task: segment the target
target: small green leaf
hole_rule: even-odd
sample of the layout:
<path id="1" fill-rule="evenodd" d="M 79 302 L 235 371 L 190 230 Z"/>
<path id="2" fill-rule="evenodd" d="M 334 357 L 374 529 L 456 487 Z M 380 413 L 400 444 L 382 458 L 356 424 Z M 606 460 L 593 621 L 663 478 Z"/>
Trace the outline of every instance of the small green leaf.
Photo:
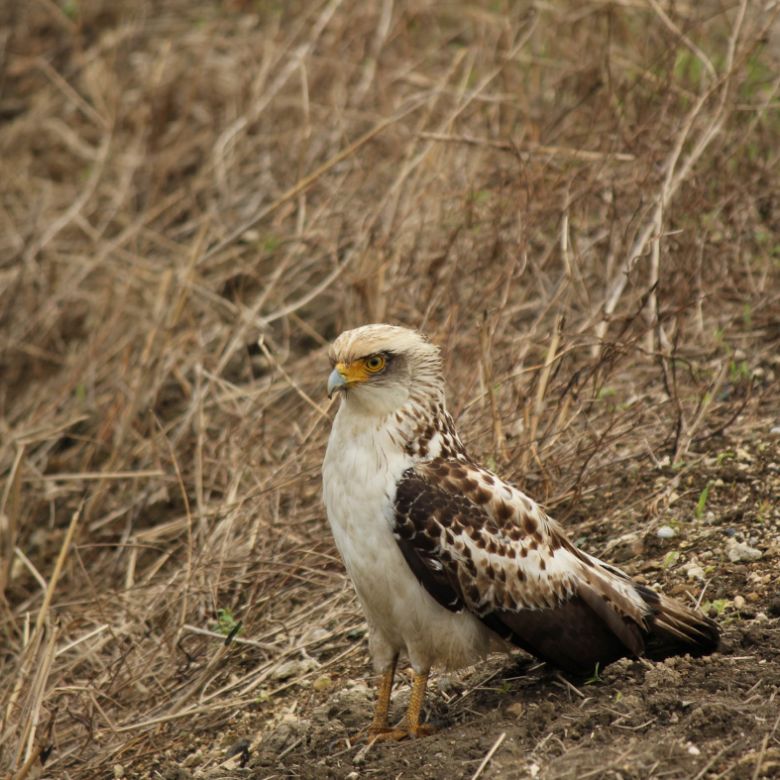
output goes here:
<path id="1" fill-rule="evenodd" d="M 230 609 L 219 608 L 217 612 L 217 623 L 214 629 L 223 635 L 227 636 L 234 632 L 240 622 L 235 617 Z"/>
<path id="2" fill-rule="evenodd" d="M 702 606 L 702 611 L 706 614 L 714 611 L 717 615 L 721 615 L 730 604 L 729 599 L 714 599 L 716 600 L 704 602 Z"/>
<path id="3" fill-rule="evenodd" d="M 666 554 L 663 560 L 662 567 L 665 569 L 669 568 L 675 564 L 678 560 L 680 556 L 679 551 L 673 550 Z"/>
<path id="4" fill-rule="evenodd" d="M 270 254 L 274 252 L 279 246 L 281 242 L 280 238 L 273 235 L 268 235 L 263 242 L 263 247 L 264 251 Z"/>
<path id="5" fill-rule="evenodd" d="M 700 493 L 695 510 L 695 516 L 697 519 L 701 519 L 705 511 L 708 499 L 710 487 L 710 483 L 708 482 L 704 489 Z"/>
<path id="6" fill-rule="evenodd" d="M 333 682 L 332 678 L 328 675 L 322 675 L 313 680 L 312 686 L 315 690 L 319 692 L 324 691 L 331 687 L 332 687 Z"/>
<path id="7" fill-rule="evenodd" d="M 62 11 L 69 19 L 73 20 L 77 18 L 79 14 L 79 6 L 77 0 L 66 0 L 62 4 Z"/>

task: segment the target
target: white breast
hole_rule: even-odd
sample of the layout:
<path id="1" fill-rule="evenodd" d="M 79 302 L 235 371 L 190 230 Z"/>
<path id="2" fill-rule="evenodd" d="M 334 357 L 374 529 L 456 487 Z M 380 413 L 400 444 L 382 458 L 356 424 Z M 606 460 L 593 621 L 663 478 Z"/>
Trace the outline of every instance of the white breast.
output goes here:
<path id="1" fill-rule="evenodd" d="M 439 605 L 424 589 L 405 561 L 392 532 L 394 502 L 397 483 L 406 469 L 413 465 L 412 459 L 394 439 L 389 424 L 377 428 L 377 418 L 361 414 L 342 403 L 334 421 L 323 465 L 323 493 L 328 517 L 336 544 L 355 587 L 369 623 L 369 646 L 377 671 L 387 668 L 396 654 L 406 651 L 413 668 L 422 672 L 434 665 L 456 668 L 473 662 L 488 652 L 495 636 L 469 612 L 454 613 Z"/>

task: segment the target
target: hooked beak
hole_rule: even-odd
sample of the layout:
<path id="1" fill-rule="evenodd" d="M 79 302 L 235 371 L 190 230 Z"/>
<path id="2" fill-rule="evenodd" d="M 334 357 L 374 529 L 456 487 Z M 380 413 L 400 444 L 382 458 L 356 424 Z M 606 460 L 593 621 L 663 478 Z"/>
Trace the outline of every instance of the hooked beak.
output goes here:
<path id="1" fill-rule="evenodd" d="M 327 392 L 328 398 L 332 397 L 334 392 L 345 389 L 348 383 L 346 378 L 340 369 L 341 364 L 333 369 L 329 376 L 327 384 Z"/>

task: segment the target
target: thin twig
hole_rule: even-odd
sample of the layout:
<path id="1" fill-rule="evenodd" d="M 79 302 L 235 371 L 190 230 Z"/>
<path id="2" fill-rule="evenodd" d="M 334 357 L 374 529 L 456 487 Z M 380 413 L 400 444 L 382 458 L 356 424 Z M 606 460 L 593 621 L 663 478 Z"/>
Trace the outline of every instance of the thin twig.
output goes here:
<path id="1" fill-rule="evenodd" d="M 478 779 L 501 745 L 506 736 L 506 732 L 502 732 L 483 759 L 474 774 L 472 775 L 471 780 L 478 780 Z"/>
<path id="2" fill-rule="evenodd" d="M 476 146 L 484 146 L 528 158 L 535 155 L 567 158 L 575 160 L 589 162 L 605 160 L 614 160 L 624 162 L 630 162 L 636 159 L 634 154 L 620 152 L 604 152 L 593 150 L 577 149 L 539 144 L 515 144 L 511 142 L 475 137 L 467 135 L 455 135 L 437 132 L 421 131 L 419 137 L 430 140 L 449 143 L 458 143 Z"/>
<path id="3" fill-rule="evenodd" d="M 198 261 L 198 265 L 202 265 L 236 241 L 245 233 L 275 211 L 281 206 L 308 189 L 322 177 L 341 162 L 347 159 L 386 129 L 420 108 L 425 102 L 421 100 L 417 100 L 396 114 L 379 122 L 372 128 L 324 163 L 319 166 L 311 173 L 301 179 L 270 204 L 260 209 L 257 213 L 237 227 L 203 254 Z"/>

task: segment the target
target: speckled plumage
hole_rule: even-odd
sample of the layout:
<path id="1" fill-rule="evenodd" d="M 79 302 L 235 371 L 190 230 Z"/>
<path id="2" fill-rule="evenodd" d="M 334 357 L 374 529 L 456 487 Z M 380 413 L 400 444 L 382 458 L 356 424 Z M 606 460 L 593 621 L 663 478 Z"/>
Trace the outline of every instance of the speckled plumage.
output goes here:
<path id="1" fill-rule="evenodd" d="M 626 655 L 656 658 L 681 652 L 706 653 L 717 647 L 717 627 L 700 613 L 634 583 L 624 573 L 575 548 L 562 529 L 532 499 L 470 459 L 446 410 L 439 349 L 415 331 L 384 325 L 371 325 L 341 334 L 332 347 L 333 379 L 344 395 L 334 422 L 323 468 L 324 498 L 334 537 L 368 618 L 372 658 L 378 670 L 386 670 L 405 651 L 416 671 L 425 672 L 434 664 L 452 667 L 472 662 L 507 641 L 572 672 L 586 672 Z M 375 376 L 354 371 L 371 356 L 380 356 L 384 366 Z"/>

